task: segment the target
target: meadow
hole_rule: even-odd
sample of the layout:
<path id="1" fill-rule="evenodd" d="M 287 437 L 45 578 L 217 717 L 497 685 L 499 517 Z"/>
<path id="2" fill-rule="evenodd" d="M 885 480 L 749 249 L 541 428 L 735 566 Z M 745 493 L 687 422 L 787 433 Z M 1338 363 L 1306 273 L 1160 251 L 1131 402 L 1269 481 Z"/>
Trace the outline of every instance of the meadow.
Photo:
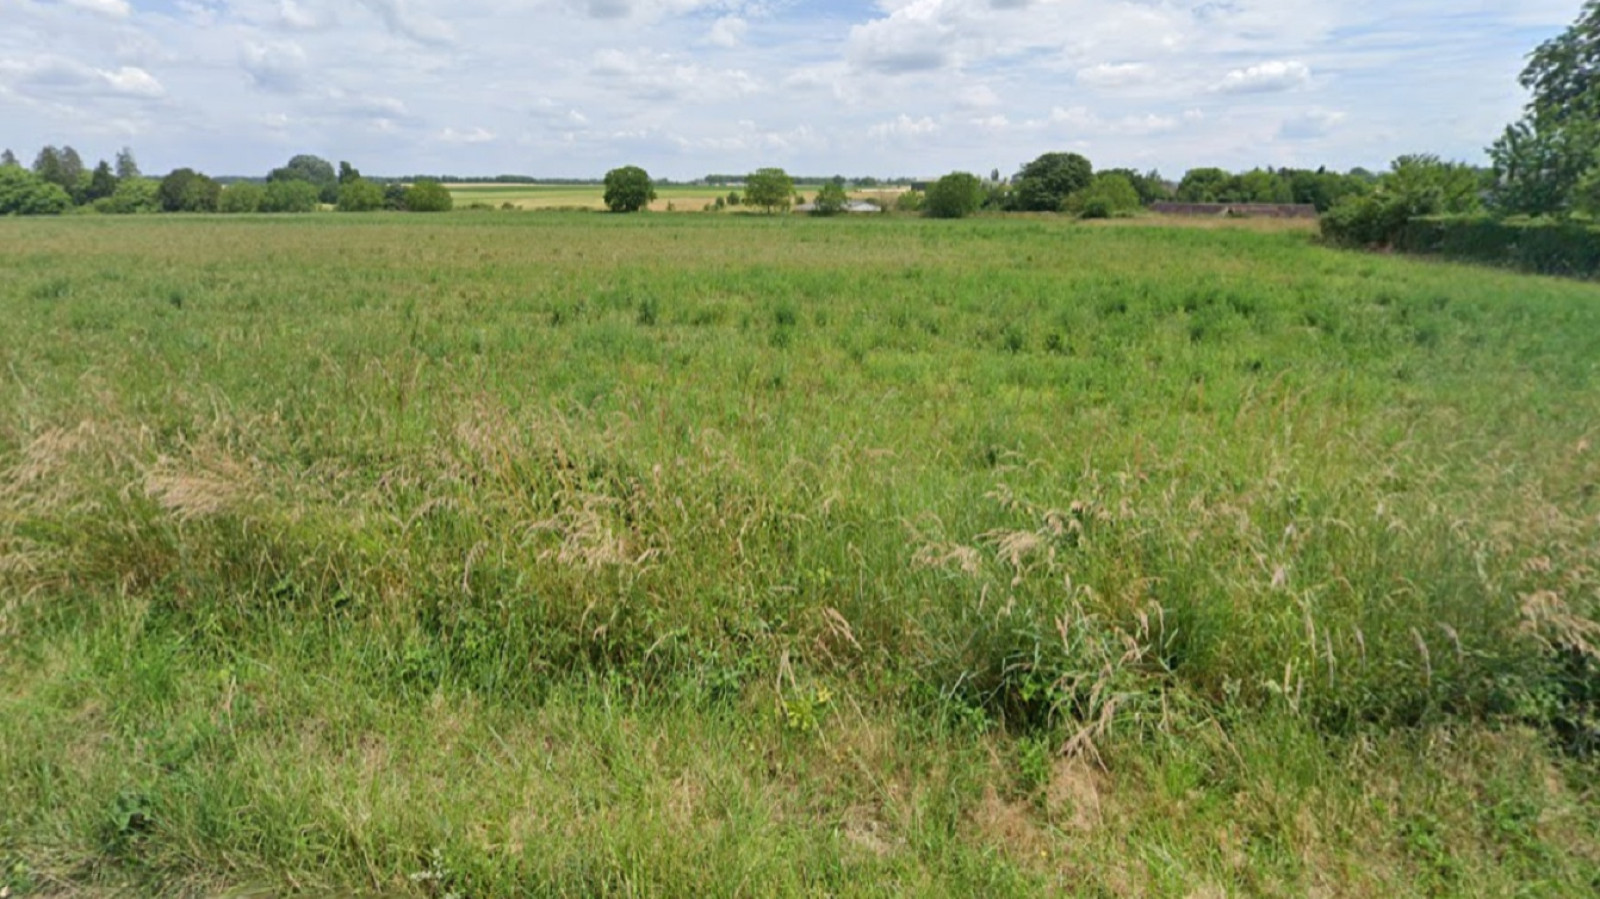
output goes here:
<path id="1" fill-rule="evenodd" d="M 1600 292 L 1591 284 L 1322 248 L 1294 228 L 1087 226 L 1052 218 L 884 219 L 460 212 L 446 215 L 0 219 L 0 882 L 9 895 L 762 896 L 1593 896 L 1599 888 L 1600 447 Z"/>

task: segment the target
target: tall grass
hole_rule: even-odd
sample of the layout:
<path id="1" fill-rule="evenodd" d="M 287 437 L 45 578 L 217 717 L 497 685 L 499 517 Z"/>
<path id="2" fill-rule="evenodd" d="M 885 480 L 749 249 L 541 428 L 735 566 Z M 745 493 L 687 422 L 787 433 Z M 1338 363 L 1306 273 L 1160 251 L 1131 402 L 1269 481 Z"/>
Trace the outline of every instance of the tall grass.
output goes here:
<path id="1" fill-rule="evenodd" d="M 1592 776 L 1600 519 L 1594 437 L 1600 309 L 1589 286 L 1321 250 L 1296 233 L 1084 227 L 1023 219 L 946 223 L 468 215 L 438 218 L 0 222 L 0 368 L 0 709 L 0 881 L 17 893 L 116 887 L 203 894 L 227 887 L 436 895 L 715 893 L 1460 894 L 1589 894 L 1600 875 Z"/>

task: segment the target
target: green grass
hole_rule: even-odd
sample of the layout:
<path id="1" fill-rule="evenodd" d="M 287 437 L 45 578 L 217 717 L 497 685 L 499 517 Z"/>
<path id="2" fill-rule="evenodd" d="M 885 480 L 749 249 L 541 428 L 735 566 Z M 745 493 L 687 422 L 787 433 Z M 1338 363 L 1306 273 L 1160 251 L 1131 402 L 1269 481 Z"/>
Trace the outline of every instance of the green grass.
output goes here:
<path id="1" fill-rule="evenodd" d="M 743 895 L 1591 896 L 1600 885 L 1595 749 L 1600 464 L 1592 446 L 1600 413 L 1600 297 L 1591 285 L 1321 249 L 1301 233 L 988 219 L 960 222 L 469 214 L 0 221 L 0 885 L 16 894 Z"/>

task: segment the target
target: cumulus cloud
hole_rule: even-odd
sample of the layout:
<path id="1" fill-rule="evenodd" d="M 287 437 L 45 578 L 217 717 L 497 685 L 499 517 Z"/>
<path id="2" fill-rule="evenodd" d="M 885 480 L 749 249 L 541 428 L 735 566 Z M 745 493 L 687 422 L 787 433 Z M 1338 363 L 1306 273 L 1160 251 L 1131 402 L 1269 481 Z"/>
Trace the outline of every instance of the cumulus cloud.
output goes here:
<path id="1" fill-rule="evenodd" d="M 1246 68 L 1231 71 L 1215 86 L 1218 92 L 1232 94 L 1261 93 L 1285 91 L 1306 86 L 1311 80 L 1311 69 L 1305 63 L 1297 61 L 1270 61 Z"/>
<path id="2" fill-rule="evenodd" d="M 745 34 L 748 30 L 748 24 L 744 19 L 734 16 L 726 16 L 716 20 L 713 24 L 706 41 L 713 45 L 728 48 L 736 47 L 742 42 Z"/>
<path id="3" fill-rule="evenodd" d="M 240 64 L 253 83 L 263 90 L 282 93 L 292 93 L 300 91 L 304 86 L 307 74 L 310 70 L 310 61 L 304 49 L 295 43 L 252 43 L 245 44 L 241 51 Z"/>
<path id="4" fill-rule="evenodd" d="M 67 58 L 48 56 L 26 61 L 0 61 L 0 81 L 9 81 L 24 94 L 59 97 L 92 96 L 150 99 L 162 97 L 166 91 L 160 81 L 142 67 L 124 66 L 114 69 L 95 68 Z"/>
<path id="5" fill-rule="evenodd" d="M 938 133 L 941 128 L 938 122 L 927 116 L 914 119 L 903 113 L 893 120 L 876 124 L 867 131 L 872 138 L 900 140 L 923 138 Z"/>

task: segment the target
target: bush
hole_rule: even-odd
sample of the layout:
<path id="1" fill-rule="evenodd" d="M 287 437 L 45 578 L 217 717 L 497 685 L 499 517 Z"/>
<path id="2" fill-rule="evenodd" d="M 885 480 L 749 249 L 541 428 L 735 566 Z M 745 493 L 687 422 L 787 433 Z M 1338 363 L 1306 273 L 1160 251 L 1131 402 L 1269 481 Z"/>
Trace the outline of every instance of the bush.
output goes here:
<path id="1" fill-rule="evenodd" d="M 181 168 L 172 172 L 161 181 L 157 189 L 157 197 L 163 210 L 169 212 L 217 212 L 222 188 L 214 179 L 188 168 Z"/>
<path id="2" fill-rule="evenodd" d="M 1099 174 L 1089 187 L 1072 195 L 1067 201 L 1066 210 L 1087 219 L 1118 217 L 1131 215 L 1141 208 L 1139 193 L 1127 176 L 1120 173 L 1109 172 Z"/>
<path id="3" fill-rule="evenodd" d="M 1541 221 L 1521 223 L 1501 221 L 1483 217 L 1424 217 L 1410 220 L 1397 230 L 1393 244 L 1395 249 L 1402 252 L 1476 262 L 1537 273 L 1588 278 L 1600 275 L 1600 229 L 1574 223 Z"/>
<path id="4" fill-rule="evenodd" d="M 820 188 L 816 197 L 812 214 L 818 216 L 834 216 L 843 212 L 848 201 L 847 195 L 842 185 L 834 182 L 829 182 Z"/>
<path id="5" fill-rule="evenodd" d="M 1378 195 L 1349 196 L 1336 204 L 1320 221 L 1321 233 L 1326 242 L 1339 246 L 1359 248 L 1387 245 L 1393 242 L 1411 216 L 1405 205 L 1390 198 Z"/>
<path id="6" fill-rule="evenodd" d="M 916 190 L 908 190 L 899 194 L 895 200 L 894 209 L 899 212 L 905 212 L 916 213 L 922 210 L 925 199 L 924 193 Z"/>
<path id="7" fill-rule="evenodd" d="M 404 208 L 414 212 L 447 212 L 453 210 L 453 198 L 448 189 L 436 180 L 418 180 L 404 194 Z"/>
<path id="8" fill-rule="evenodd" d="M 121 179 L 112 196 L 95 201 L 93 205 L 96 211 L 105 214 L 142 214 L 160 212 L 160 206 L 158 198 L 158 182 L 151 179 L 134 176 Z"/>
<path id="9" fill-rule="evenodd" d="M 63 213 L 71 206 L 71 198 L 61 186 L 46 181 L 19 166 L 2 166 L 0 170 L 0 215 L 51 215 Z"/>
<path id="10" fill-rule="evenodd" d="M 300 180 L 282 180 L 268 183 L 260 210 L 271 213 L 308 213 L 316 210 L 320 201 L 320 191 L 314 184 Z"/>
<path id="11" fill-rule="evenodd" d="M 251 183 L 238 183 L 226 187 L 222 192 L 219 204 L 219 212 L 235 214 L 259 212 L 265 197 L 265 187 Z"/>
<path id="12" fill-rule="evenodd" d="M 956 172 L 944 176 L 927 191 L 923 211 L 925 215 L 935 218 L 962 218 L 977 211 L 983 202 L 984 194 L 982 182 L 972 173 Z"/>
<path id="13" fill-rule="evenodd" d="M 378 185 L 363 178 L 357 178 L 339 186 L 337 209 L 342 212 L 363 212 L 379 210 L 383 207 L 385 198 L 383 188 Z M 410 208 L 410 196 L 408 192 L 408 208 Z"/>

